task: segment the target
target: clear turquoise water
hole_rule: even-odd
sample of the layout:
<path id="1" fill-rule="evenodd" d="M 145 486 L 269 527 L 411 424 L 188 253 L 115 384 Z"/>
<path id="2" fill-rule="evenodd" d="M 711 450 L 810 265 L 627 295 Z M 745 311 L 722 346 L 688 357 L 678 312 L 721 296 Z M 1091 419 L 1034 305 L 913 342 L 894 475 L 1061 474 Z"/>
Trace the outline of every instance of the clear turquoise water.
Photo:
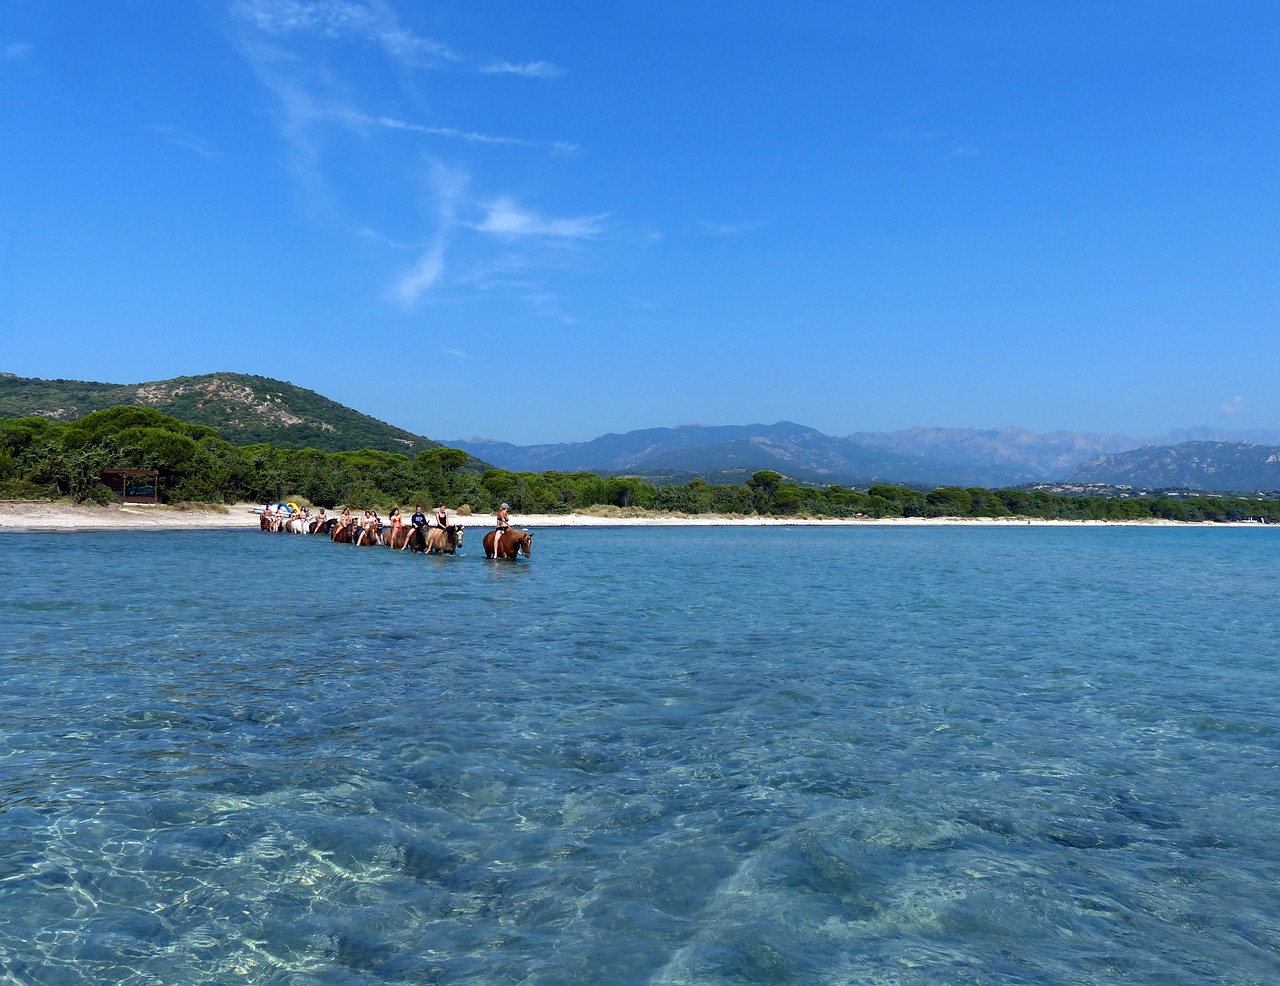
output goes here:
<path id="1" fill-rule="evenodd" d="M 0 976 L 18 983 L 1162 983 L 1280 982 L 1280 610 L 1280 531 L 1241 529 L 1029 528 L 540 530 L 531 562 L 488 563 L 474 544 L 465 557 L 434 559 L 252 532 L 0 535 Z"/>

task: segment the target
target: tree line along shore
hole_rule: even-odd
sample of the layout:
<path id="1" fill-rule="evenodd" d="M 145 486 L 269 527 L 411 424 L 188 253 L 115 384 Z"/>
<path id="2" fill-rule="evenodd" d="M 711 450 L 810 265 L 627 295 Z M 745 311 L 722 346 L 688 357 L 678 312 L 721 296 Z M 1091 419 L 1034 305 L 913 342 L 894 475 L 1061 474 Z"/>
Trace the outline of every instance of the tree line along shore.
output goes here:
<path id="1" fill-rule="evenodd" d="M 109 503 L 118 496 L 101 481 L 104 471 L 116 469 L 155 469 L 160 503 L 295 502 L 332 508 L 342 505 L 388 509 L 392 506 L 445 504 L 468 512 L 491 513 L 504 501 L 518 514 L 562 514 L 599 506 L 681 513 L 806 518 L 1029 518 L 1049 520 L 1237 522 L 1253 520 L 1280 524 L 1280 501 L 1218 496 L 1112 497 L 1056 494 L 1037 490 L 945 487 L 923 490 L 904 485 L 879 484 L 864 488 L 801 485 L 772 470 L 758 471 L 741 485 L 711 484 L 699 479 L 657 486 L 634 477 L 554 472 L 531 473 L 484 467 L 462 450 L 435 446 L 412 456 L 373 450 L 341 452 L 281 448 L 265 444 L 237 446 L 222 439 L 214 428 L 184 423 L 148 407 L 118 406 L 63 423 L 34 416 L 0 420 L 0 499 L 62 498 L 81 503 Z"/>

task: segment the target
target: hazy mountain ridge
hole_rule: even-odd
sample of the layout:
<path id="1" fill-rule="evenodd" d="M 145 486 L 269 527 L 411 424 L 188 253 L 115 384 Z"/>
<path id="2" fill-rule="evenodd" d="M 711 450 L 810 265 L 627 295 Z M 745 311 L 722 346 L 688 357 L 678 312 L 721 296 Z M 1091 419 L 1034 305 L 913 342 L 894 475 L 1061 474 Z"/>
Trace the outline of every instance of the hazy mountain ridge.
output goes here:
<path id="1" fill-rule="evenodd" d="M 1174 429 L 1164 435 L 1152 437 L 1141 445 L 1145 446 L 1166 446 L 1194 442 L 1211 442 L 1244 443 L 1267 446 L 1280 446 L 1280 429 L 1254 429 L 1232 430 L 1204 427 Z"/>
<path id="2" fill-rule="evenodd" d="M 1195 441 L 1169 446 L 1150 446 L 1114 454 L 1097 456 L 1080 464 L 1067 476 L 1067 483 L 1102 484 L 1153 489 L 1184 489 L 1219 492 L 1249 492 L 1280 489 L 1280 446 L 1237 442 Z"/>
<path id="3" fill-rule="evenodd" d="M 366 448 L 411 454 L 439 444 L 346 407 L 315 392 L 272 378 L 225 372 L 132 384 L 122 384 L 28 378 L 0 373 L 0 417 L 42 416 L 55 420 L 73 420 L 91 412 L 119 405 L 150 406 L 183 422 L 212 426 L 228 441 L 239 446 L 263 442 L 286 448 L 314 448 L 331 452 Z"/>
<path id="4" fill-rule="evenodd" d="M 1226 492 L 1280 489 L 1280 431 L 1227 432 L 1203 427 L 1172 432 L 1169 437 L 1211 435 L 1211 439 L 1162 444 L 1120 436 L 1058 431 L 1039 436 L 1026 429 L 913 428 L 895 432 L 857 432 L 845 437 L 830 436 L 792 421 L 767 425 L 689 425 L 606 434 L 590 441 L 523 446 L 488 440 L 444 442 L 510 471 L 627 473 L 661 481 L 698 476 L 712 482 L 740 482 L 758 470 L 772 469 L 801 482 L 863 486 L 878 483 L 996 487 L 1047 482 Z M 42 416 L 62 421 L 121 404 L 153 407 L 180 420 L 213 427 L 238 446 L 267 441 L 281 447 L 340 451 L 367 448 L 410 454 L 442 444 L 372 418 L 311 391 L 272 378 L 221 372 L 137 384 L 35 379 L 0 372 L 0 417 Z M 1263 444 L 1239 440 L 1243 435 L 1274 439 Z"/>
<path id="5" fill-rule="evenodd" d="M 696 425 L 643 429 L 621 434 L 609 433 L 586 442 L 520 446 L 489 440 L 451 440 L 444 443 L 510 470 L 547 471 L 591 471 L 614 472 L 633 471 L 657 456 L 674 451 L 713 447 L 737 440 L 761 437 L 781 439 L 811 433 L 812 429 L 789 422 L 779 422 L 772 425 L 755 424 L 718 426 Z"/>
<path id="6" fill-rule="evenodd" d="M 637 468 L 643 473 L 668 471 L 704 475 L 736 469 L 749 473 L 761 469 L 772 469 L 802 481 L 863 487 L 877 483 L 899 483 L 922 485 L 1003 486 L 1025 481 L 1013 471 L 999 467 L 973 467 L 868 447 L 809 429 L 791 436 L 757 436 L 735 439 L 718 445 L 666 451 L 643 461 Z"/>
<path id="7" fill-rule="evenodd" d="M 918 427 L 897 432 L 860 432 L 841 439 L 788 421 L 770 425 L 726 426 L 686 426 L 607 435 L 589 442 L 521 447 L 502 443 L 447 442 L 503 468 L 536 471 L 549 469 L 626 472 L 646 477 L 699 477 L 715 482 L 769 468 L 804 482 L 865 486 L 879 482 L 932 486 L 947 485 L 993 487 L 1050 482 L 1124 486 L 1147 489 L 1180 488 L 1222 491 L 1280 488 L 1280 483 L 1252 453 L 1228 454 L 1228 448 L 1258 448 L 1224 441 L 1213 459 L 1189 442 L 1164 447 L 1162 456 L 1146 455 L 1157 446 L 1125 436 L 1061 431 L 1038 435 L 1024 428 L 981 430 Z"/>
<path id="8" fill-rule="evenodd" d="M 526 446 L 483 440 L 451 440 L 445 442 L 501 467 L 514 470 L 626 472 L 641 475 L 688 475 L 707 479 L 770 468 L 802 481 L 851 485 L 891 482 L 925 485 L 1002 486 L 1064 476 L 1066 467 L 1055 475 L 1009 454 L 1003 462 L 985 461 L 975 453 L 951 456 L 956 446 L 928 440 L 932 433 L 962 430 L 912 429 L 895 448 L 881 447 L 823 433 L 803 425 L 785 421 L 769 425 L 718 426 L 690 425 L 606 435 L 588 442 Z M 1088 456 L 1082 452 L 1071 464 Z"/>
<path id="9" fill-rule="evenodd" d="M 936 428 L 918 427 L 895 432 L 858 432 L 847 436 L 851 441 L 871 447 L 923 457 L 942 459 L 969 466 L 1003 466 L 1025 477 L 1021 481 L 1062 479 L 1083 460 L 1100 454 L 1124 451 L 1148 444 L 1125 436 L 1057 431 L 1040 435 L 1019 427 L 985 430 L 965 428 Z"/>

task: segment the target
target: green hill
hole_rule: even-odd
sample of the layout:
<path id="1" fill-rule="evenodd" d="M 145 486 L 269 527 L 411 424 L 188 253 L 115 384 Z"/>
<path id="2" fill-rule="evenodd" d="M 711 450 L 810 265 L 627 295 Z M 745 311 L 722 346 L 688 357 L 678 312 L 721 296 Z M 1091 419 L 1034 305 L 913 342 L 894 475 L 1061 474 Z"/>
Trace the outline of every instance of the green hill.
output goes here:
<path id="1" fill-rule="evenodd" d="M 58 421 L 74 420 L 92 412 L 120 405 L 148 406 L 186 423 L 205 425 L 216 429 L 222 438 L 238 446 L 267 442 L 281 448 L 312 448 L 333 452 L 368 448 L 411 455 L 441 443 L 402 430 L 335 402 L 315 392 L 273 378 L 222 372 L 135 384 L 121 384 L 27 378 L 6 373 L 0 374 L 0 418 L 39 416 Z"/>

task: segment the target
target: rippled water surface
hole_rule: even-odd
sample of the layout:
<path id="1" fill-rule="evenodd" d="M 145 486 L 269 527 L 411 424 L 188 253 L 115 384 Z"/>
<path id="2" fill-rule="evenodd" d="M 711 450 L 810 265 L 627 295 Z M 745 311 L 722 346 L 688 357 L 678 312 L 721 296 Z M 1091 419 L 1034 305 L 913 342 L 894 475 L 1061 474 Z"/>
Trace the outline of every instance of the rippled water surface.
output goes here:
<path id="1" fill-rule="evenodd" d="M 436 559 L 256 532 L 0 535 L 0 976 L 19 983 L 1056 983 L 1277 983 L 1280 979 L 1279 531 L 1234 529 L 866 528 L 843 529 L 539 530 L 530 562 L 485 562 L 477 543 L 463 557 Z"/>

